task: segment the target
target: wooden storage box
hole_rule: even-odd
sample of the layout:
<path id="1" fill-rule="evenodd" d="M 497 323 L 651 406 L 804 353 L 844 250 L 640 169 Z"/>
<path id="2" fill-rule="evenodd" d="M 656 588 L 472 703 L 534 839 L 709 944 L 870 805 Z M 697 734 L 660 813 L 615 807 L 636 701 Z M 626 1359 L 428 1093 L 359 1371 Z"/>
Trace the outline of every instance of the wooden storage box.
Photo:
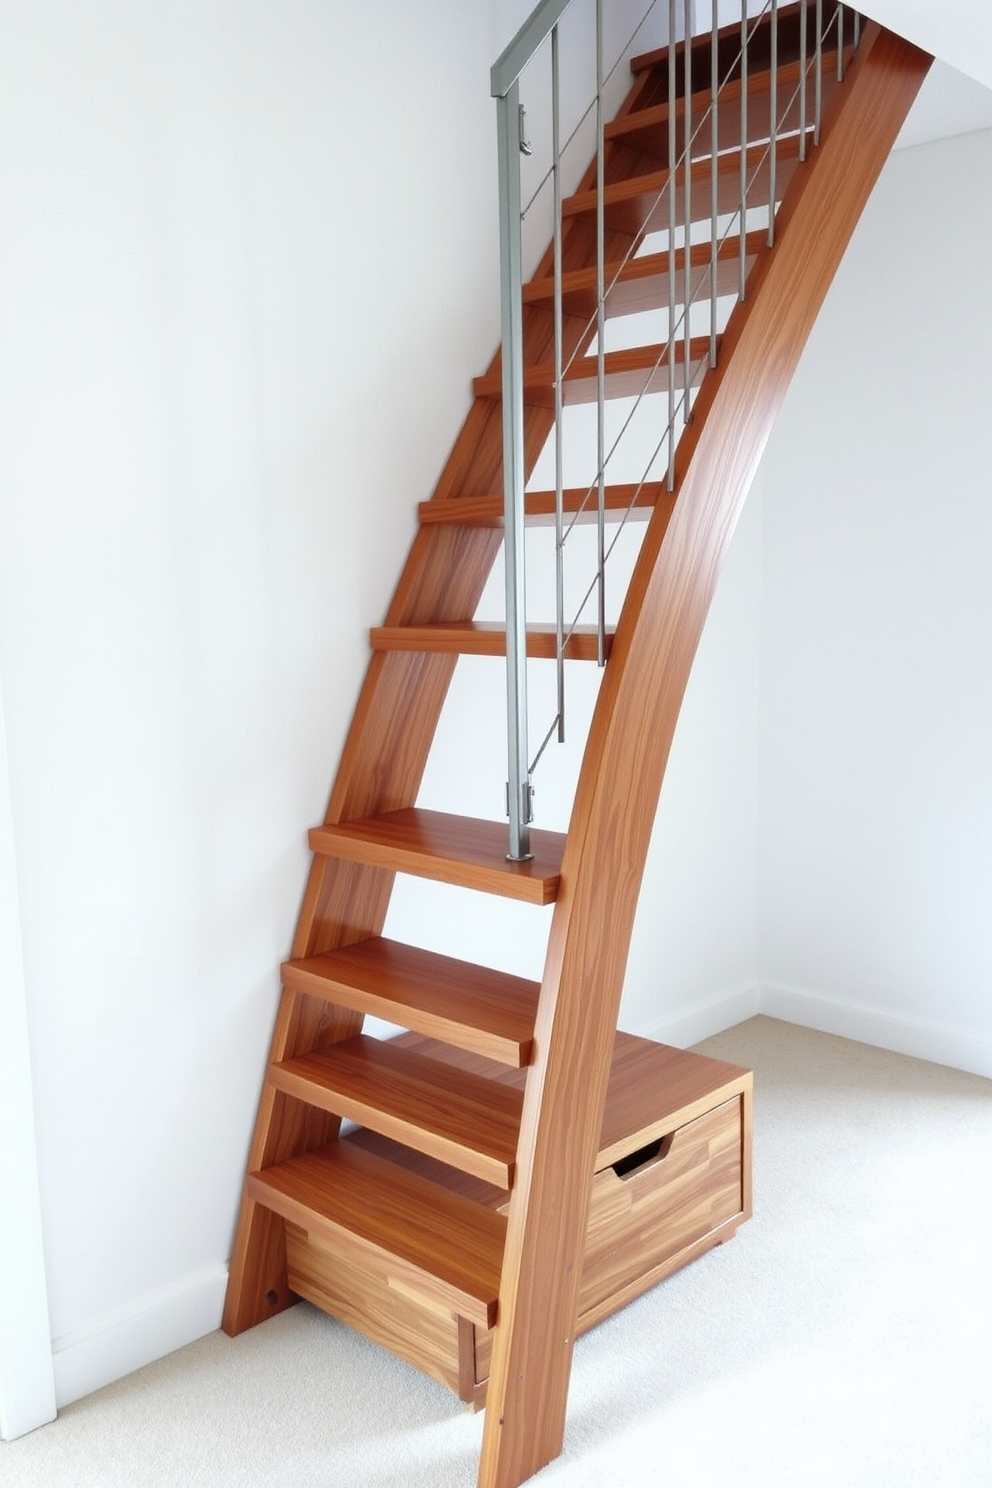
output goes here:
<path id="1" fill-rule="evenodd" d="M 739 1067 L 618 1032 L 589 1212 L 580 1297 L 579 1332 L 585 1331 L 683 1265 L 730 1237 L 751 1211 L 751 1073 Z M 286 1223 L 289 1284 L 294 1291 L 439 1380 L 476 1408 L 484 1404 L 493 1330 L 447 1311 L 406 1277 L 390 1276 L 386 1261 L 380 1276 L 354 1264 L 344 1246 Z M 508 1204 L 508 1194 L 364 1130 L 347 1138 L 500 1209 Z M 500 1071 L 499 1078 L 522 1080 L 526 1072 Z M 430 1042 L 407 1035 L 404 1040 L 424 1049 Z M 449 1054 L 456 1062 L 467 1063 L 466 1055 Z"/>

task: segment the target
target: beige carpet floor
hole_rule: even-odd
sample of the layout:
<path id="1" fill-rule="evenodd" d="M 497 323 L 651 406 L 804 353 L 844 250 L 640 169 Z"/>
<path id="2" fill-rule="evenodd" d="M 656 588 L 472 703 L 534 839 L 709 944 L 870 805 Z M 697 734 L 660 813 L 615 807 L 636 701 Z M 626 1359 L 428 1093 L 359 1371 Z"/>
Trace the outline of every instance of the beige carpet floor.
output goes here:
<path id="1" fill-rule="evenodd" d="M 543 1488 L 991 1488 L 992 1466 L 992 1081 L 758 1017 L 709 1040 L 699 1048 L 755 1069 L 755 1214 L 732 1241 L 678 1274 L 578 1341 L 564 1454 L 531 1481 Z M 217 1332 L 63 1411 L 55 1423 L 0 1448 L 1 1488 L 403 1488 L 473 1488 L 483 1423 L 441 1387 L 303 1303 L 234 1341 Z"/>

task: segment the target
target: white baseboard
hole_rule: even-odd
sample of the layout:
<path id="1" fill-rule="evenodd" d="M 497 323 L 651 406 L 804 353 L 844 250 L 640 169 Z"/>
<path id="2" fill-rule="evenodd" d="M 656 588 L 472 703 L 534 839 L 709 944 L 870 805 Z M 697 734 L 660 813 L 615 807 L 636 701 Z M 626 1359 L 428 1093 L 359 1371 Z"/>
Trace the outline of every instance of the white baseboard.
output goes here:
<path id="1" fill-rule="evenodd" d="M 52 1340 L 56 1403 L 59 1409 L 216 1330 L 220 1325 L 227 1279 L 227 1266 L 217 1265 L 196 1273 L 94 1321 L 86 1327 Z"/>
<path id="2" fill-rule="evenodd" d="M 630 1030 L 684 1049 L 758 1014 L 940 1064 L 992 1079 L 992 1040 L 960 1027 L 906 1014 L 892 1014 L 849 998 L 782 985 L 764 984 L 732 989 L 674 1010 L 648 1025 Z"/>
<path id="3" fill-rule="evenodd" d="M 668 1013 L 648 1026 L 629 1030 L 678 1048 L 687 1048 L 759 1013 L 757 987 L 750 985 L 724 991 Z"/>
<path id="4" fill-rule="evenodd" d="M 757 989 L 757 1012 L 814 1030 L 854 1040 L 986 1077 L 992 1077 L 992 1040 L 970 1030 L 903 1013 L 893 1014 L 848 998 L 781 985 L 764 985 Z"/>

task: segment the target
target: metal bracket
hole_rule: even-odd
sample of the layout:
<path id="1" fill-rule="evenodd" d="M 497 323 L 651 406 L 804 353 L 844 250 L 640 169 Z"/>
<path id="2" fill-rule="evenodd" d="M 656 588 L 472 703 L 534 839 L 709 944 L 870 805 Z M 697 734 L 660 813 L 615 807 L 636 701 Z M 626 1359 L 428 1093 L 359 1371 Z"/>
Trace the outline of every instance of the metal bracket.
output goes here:
<path id="1" fill-rule="evenodd" d="M 522 155 L 529 157 L 533 154 L 533 149 L 531 144 L 527 138 L 527 131 L 525 107 L 521 102 L 518 108 L 519 148 Z"/>

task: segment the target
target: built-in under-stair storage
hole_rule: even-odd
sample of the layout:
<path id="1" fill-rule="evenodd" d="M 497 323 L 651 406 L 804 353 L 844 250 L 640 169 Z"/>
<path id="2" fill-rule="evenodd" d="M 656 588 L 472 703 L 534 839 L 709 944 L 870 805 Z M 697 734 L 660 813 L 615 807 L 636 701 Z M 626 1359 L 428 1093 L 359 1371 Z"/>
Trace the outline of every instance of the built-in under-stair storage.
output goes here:
<path id="1" fill-rule="evenodd" d="M 370 661 L 323 822 L 309 832 L 313 860 L 282 991 L 248 1164 L 223 1323 L 233 1335 L 305 1297 L 443 1381 L 465 1401 L 486 1408 L 479 1488 L 514 1488 L 561 1451 L 574 1337 L 681 1265 L 730 1236 L 751 1211 L 751 1079 L 750 1072 L 615 1030 L 640 877 L 683 691 L 721 565 L 772 421 L 851 232 L 929 64 L 929 57 L 832 0 L 778 6 L 626 59 L 632 85 L 611 120 L 600 44 L 593 163 L 570 181 L 553 108 L 551 245 L 521 284 L 519 149 L 530 144 L 517 90 L 520 71 L 546 42 L 558 96 L 558 34 L 569 0 L 544 0 L 492 71 L 502 145 L 503 348 L 474 384 L 472 406 L 420 524 L 383 624 L 372 632 Z M 450 682 L 463 655 L 507 656 L 509 823 L 423 808 L 417 797 Z M 546 961 L 532 979 L 442 954 L 440 946 L 401 944 L 383 933 L 397 873 L 520 902 L 549 919 Z M 556 662 L 561 700 L 566 668 L 600 667 L 599 683 L 567 832 L 532 824 L 526 704 L 527 658 Z M 589 613 L 565 615 L 559 574 L 554 619 L 527 620 L 519 562 L 525 525 L 552 525 L 558 568 L 571 526 L 592 524 L 597 534 Z M 601 412 L 625 401 L 653 417 L 660 434 L 640 474 L 615 473 Z M 601 598 L 611 531 L 637 523 L 641 540 L 622 608 L 607 625 Z M 559 437 L 570 409 L 585 402 L 597 409 L 587 485 L 566 483 Z M 505 548 L 507 618 L 498 626 L 475 619 L 491 569 Z M 623 318 L 645 314 L 653 328 L 633 346 L 613 335 Z M 673 34 L 693 6 L 646 5 Z M 553 477 L 536 491 L 526 484 L 551 447 Z"/>

